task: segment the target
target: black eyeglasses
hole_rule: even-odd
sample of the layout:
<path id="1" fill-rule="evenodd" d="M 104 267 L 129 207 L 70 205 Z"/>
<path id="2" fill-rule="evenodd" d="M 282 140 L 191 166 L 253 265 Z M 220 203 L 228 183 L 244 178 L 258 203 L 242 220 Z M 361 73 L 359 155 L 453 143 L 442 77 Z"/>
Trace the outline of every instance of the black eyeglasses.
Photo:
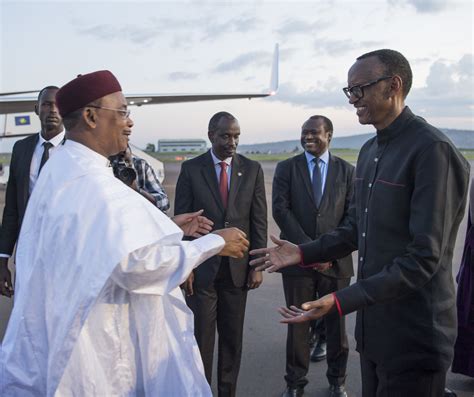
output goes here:
<path id="1" fill-rule="evenodd" d="M 121 115 L 123 119 L 126 119 L 130 117 L 131 111 L 127 109 L 128 110 L 120 109 L 116 109 L 105 107 L 97 106 L 93 105 L 89 105 L 85 107 L 109 110 L 117 112 Z"/>
<path id="2" fill-rule="evenodd" d="M 350 87 L 346 87 L 342 89 L 345 95 L 350 99 L 351 95 L 353 95 L 358 99 L 362 98 L 364 95 L 364 88 L 374 85 L 384 80 L 390 79 L 394 76 L 384 76 L 372 81 L 362 84 L 357 85 Z"/>

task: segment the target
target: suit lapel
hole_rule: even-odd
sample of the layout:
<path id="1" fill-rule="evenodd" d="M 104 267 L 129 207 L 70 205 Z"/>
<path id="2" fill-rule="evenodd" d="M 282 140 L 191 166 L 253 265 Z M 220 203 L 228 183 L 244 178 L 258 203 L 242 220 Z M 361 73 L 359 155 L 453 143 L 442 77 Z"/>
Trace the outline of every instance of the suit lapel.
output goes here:
<path id="1" fill-rule="evenodd" d="M 311 201 L 315 206 L 311 182 L 311 178 L 309 173 L 308 166 L 305 154 L 304 153 L 300 155 L 296 158 L 296 161 L 297 167 L 302 177 L 303 183 L 307 191 L 307 192 L 311 199 Z"/>
<path id="2" fill-rule="evenodd" d="M 215 168 L 212 157 L 209 150 L 208 151 L 203 162 L 201 172 L 205 181 L 206 181 L 213 196 L 220 209 L 224 212 L 224 209 L 222 201 L 219 190 Z"/>
<path id="3" fill-rule="evenodd" d="M 239 159 L 239 157 L 235 154 L 232 160 L 232 165 L 230 185 L 228 205 L 228 208 L 233 208 L 234 203 L 243 177 L 245 177 L 245 168 Z"/>
<path id="4" fill-rule="evenodd" d="M 35 137 L 28 142 L 28 145 L 25 145 L 24 157 L 24 161 L 22 161 L 22 183 L 23 199 L 25 206 L 27 202 L 29 197 L 30 171 L 33 154 L 39 139 L 39 134 L 36 134 Z"/>

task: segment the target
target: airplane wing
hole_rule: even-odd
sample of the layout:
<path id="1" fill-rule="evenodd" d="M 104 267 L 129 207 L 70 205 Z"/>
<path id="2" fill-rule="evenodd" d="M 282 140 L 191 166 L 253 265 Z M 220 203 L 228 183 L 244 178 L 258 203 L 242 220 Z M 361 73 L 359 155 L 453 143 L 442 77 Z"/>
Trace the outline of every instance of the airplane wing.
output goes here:
<path id="1" fill-rule="evenodd" d="M 264 92 L 258 93 L 200 94 L 125 94 L 128 104 L 132 106 L 138 106 L 154 104 L 165 104 L 217 100 L 255 98 L 260 98 L 275 95 L 278 89 L 278 69 L 279 51 L 278 44 L 276 44 L 273 56 L 271 77 L 269 89 Z M 0 93 L 0 114 L 4 114 L 32 112 L 37 100 L 37 96 L 19 97 L 18 94 L 36 92 L 34 91 L 23 91 L 19 92 Z"/>

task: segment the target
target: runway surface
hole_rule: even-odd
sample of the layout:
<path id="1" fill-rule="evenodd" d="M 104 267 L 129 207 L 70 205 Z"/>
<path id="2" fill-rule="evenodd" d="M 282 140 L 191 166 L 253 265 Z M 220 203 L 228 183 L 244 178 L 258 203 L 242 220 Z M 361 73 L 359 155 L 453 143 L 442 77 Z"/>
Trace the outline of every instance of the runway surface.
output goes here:
<path id="1" fill-rule="evenodd" d="M 264 274 L 264 282 L 260 288 L 249 293 L 246 312 L 243 353 L 237 393 L 238 397 L 279 397 L 284 390 L 286 327 L 279 323 L 280 316 L 275 309 L 285 304 L 280 274 Z M 355 322 L 355 313 L 347 316 L 347 328 L 350 345 L 350 351 L 346 386 L 350 397 L 361 396 L 359 360 L 358 354 L 355 350 L 354 330 Z M 311 363 L 310 370 L 308 375 L 309 383 L 305 389 L 305 396 L 323 397 L 327 395 L 326 362 L 317 363 Z M 474 397 L 474 380 L 461 375 L 448 373 L 447 386 L 456 391 L 459 397 Z M 271 216 L 271 184 L 276 162 L 262 162 L 264 171 L 268 206 L 269 234 L 279 235 L 279 230 Z M 180 163 L 166 163 L 164 186 L 172 202 L 174 201 L 175 187 L 180 168 Z M 453 265 L 453 276 L 457 274 L 462 253 L 467 218 L 465 217 L 458 235 Z M 2 337 L 11 308 L 11 300 L 0 296 L 0 337 Z M 0 207 L 3 208 L 4 200 L 4 189 L 0 189 Z M 216 374 L 213 379 L 213 392 L 217 395 L 215 384 Z M 357 264 L 356 252 L 354 263 Z"/>

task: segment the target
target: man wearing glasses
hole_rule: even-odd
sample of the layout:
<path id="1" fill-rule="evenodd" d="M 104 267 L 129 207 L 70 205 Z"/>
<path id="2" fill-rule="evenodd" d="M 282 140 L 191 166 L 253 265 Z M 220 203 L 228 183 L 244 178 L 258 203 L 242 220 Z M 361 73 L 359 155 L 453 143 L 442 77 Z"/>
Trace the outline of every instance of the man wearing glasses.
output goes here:
<path id="1" fill-rule="evenodd" d="M 110 71 L 99 71 L 77 77 L 57 91 L 56 100 L 67 131 L 67 140 L 49 161 L 38 180 L 28 205 L 18 243 L 17 258 L 21 273 L 22 286 L 15 298 L 15 303 L 2 345 L 0 360 L 0 396 L 19 396 L 73 395 L 88 396 L 211 396 L 211 390 L 206 380 L 198 347 L 193 335 L 192 313 L 187 308 L 179 286 L 193 269 L 206 259 L 216 254 L 242 257 L 248 246 L 244 233 L 235 228 L 219 230 L 190 242 L 183 242 L 181 229 L 147 200 L 114 177 L 108 157 L 126 149 L 133 124 L 119 83 Z"/>
<path id="2" fill-rule="evenodd" d="M 363 396 L 443 396 L 447 369 L 451 364 L 456 333 L 455 297 L 452 276 L 452 258 L 457 231 L 464 214 L 469 178 L 469 165 L 445 135 L 421 118 L 414 115 L 404 102 L 413 81 L 410 65 L 403 55 L 393 50 L 378 50 L 360 56 L 348 72 L 348 86 L 344 91 L 362 124 L 372 124 L 378 133 L 361 148 L 356 169 L 355 194 L 346 223 L 313 242 L 297 246 L 275 238 L 277 246 L 269 249 L 255 250 L 250 254 L 268 254 L 251 262 L 260 270 L 265 267 L 271 271 L 293 264 L 306 265 L 340 258 L 358 249 L 358 282 L 346 288 L 302 305 L 302 309 L 294 307 L 280 309 L 284 323 L 297 323 L 314 319 L 336 311 L 342 316 L 357 310 L 356 332 L 357 348 L 360 354 Z"/>

